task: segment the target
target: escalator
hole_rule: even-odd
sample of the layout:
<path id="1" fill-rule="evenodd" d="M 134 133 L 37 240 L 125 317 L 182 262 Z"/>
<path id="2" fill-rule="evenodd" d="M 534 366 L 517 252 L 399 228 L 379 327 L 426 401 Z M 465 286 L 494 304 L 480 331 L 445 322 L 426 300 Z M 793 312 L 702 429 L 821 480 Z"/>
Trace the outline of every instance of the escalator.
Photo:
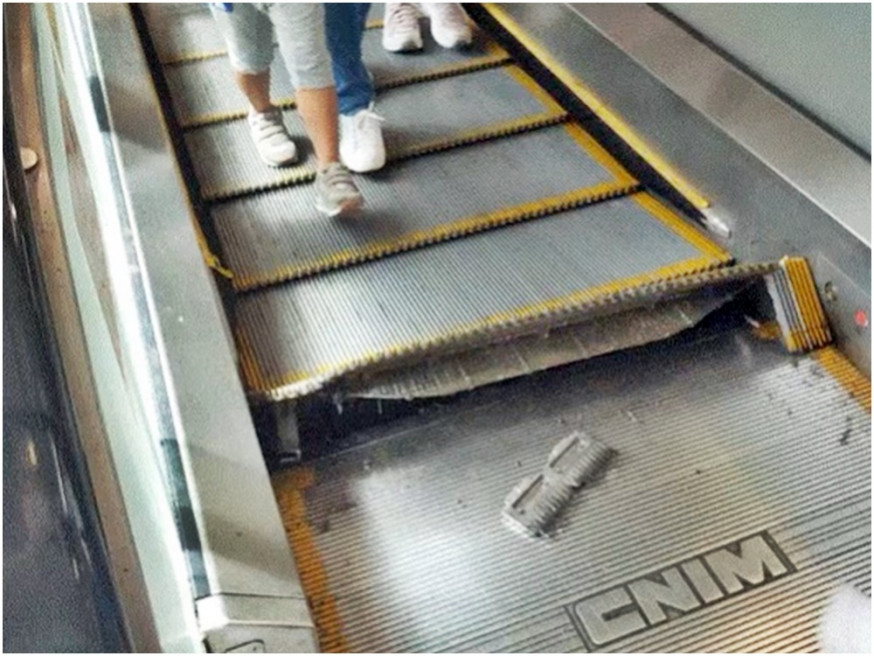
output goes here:
<path id="1" fill-rule="evenodd" d="M 304 461 L 277 468 L 271 483 L 323 651 L 814 651 L 820 611 L 836 586 L 848 583 L 870 597 L 870 382 L 835 347 L 808 265 L 802 257 L 761 260 L 737 257 L 694 211 L 700 200 L 642 151 L 653 171 L 604 142 L 604 126 L 581 112 L 486 19 L 468 51 L 443 50 L 427 39 L 423 54 L 393 55 L 382 51 L 377 7 L 364 39 L 364 60 L 374 75 L 389 160 L 385 170 L 356 178 L 368 204 L 362 217 L 330 221 L 314 210 L 312 154 L 293 167 L 273 169 L 260 163 L 248 139 L 245 98 L 233 87 L 223 45 L 204 6 L 155 4 L 137 7 L 157 87 L 197 216 L 201 253 L 221 284 L 244 389 L 256 413 L 270 407 L 287 421 L 277 432 L 294 433 L 309 404 L 326 403 L 341 415 L 344 403 L 399 404 L 409 411 L 356 427 L 327 448 L 312 429 L 287 454 Z M 523 538 L 501 525 L 501 505 L 516 483 L 540 469 L 554 445 L 573 431 L 583 431 L 616 451 L 602 475 L 572 498 L 547 538 Z M 293 135 L 303 135 L 288 78 L 277 55 L 271 74 L 274 96 Z"/>

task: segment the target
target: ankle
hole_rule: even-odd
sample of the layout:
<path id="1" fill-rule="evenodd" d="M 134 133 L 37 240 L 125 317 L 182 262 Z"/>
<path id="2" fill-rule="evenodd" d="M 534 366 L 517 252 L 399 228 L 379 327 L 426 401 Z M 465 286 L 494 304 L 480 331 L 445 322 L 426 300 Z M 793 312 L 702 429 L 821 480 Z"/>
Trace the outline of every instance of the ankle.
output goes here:
<path id="1" fill-rule="evenodd" d="M 262 114 L 267 113 L 276 109 L 276 106 L 269 102 L 266 104 L 261 104 L 257 105 L 250 103 L 250 114 Z"/>

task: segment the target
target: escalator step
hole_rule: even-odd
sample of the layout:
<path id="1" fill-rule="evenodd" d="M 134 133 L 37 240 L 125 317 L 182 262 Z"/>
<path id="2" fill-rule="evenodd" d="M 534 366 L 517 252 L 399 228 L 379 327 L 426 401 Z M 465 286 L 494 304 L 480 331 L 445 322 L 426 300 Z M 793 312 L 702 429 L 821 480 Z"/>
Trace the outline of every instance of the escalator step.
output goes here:
<path id="1" fill-rule="evenodd" d="M 237 333 L 246 384 L 253 394 L 273 399 L 288 398 L 311 392 L 338 376 L 401 356 L 457 342 L 485 330 L 502 331 L 526 318 L 552 312 L 622 288 L 717 267 L 729 257 L 648 195 L 640 193 L 499 230 L 316 276 L 240 297 L 237 304 Z"/>
<path id="2" fill-rule="evenodd" d="M 478 31 L 471 47 L 462 51 L 443 49 L 431 42 L 427 43 L 425 52 L 405 55 L 390 53 L 382 49 L 380 29 L 365 30 L 362 48 L 364 61 L 373 76 L 376 88 L 383 89 L 498 65 L 509 61 L 508 54 L 482 33 Z M 172 97 L 177 120 L 183 129 L 244 116 L 248 103 L 234 83 L 227 58 L 223 56 L 163 68 Z M 271 66 L 271 92 L 275 104 L 289 105 L 293 96 L 293 89 L 278 50 Z"/>
<path id="3" fill-rule="evenodd" d="M 448 146 L 458 142 L 471 142 L 562 120 L 567 114 L 518 67 L 507 66 L 385 91 L 379 97 L 378 113 L 386 119 L 384 133 L 389 159 L 395 159 Z M 185 139 L 200 185 L 202 197 L 209 201 L 271 188 L 294 182 L 313 179 L 315 165 L 308 142 L 299 140 L 299 152 L 305 160 L 299 165 L 278 169 L 264 165 L 255 153 L 246 121 L 230 121 L 188 131 Z M 285 122 L 292 135 L 305 135 L 303 124 L 296 111 L 285 110 Z"/>
<path id="4" fill-rule="evenodd" d="M 301 185 L 225 203 L 213 208 L 212 215 L 223 246 L 226 263 L 234 272 L 237 289 L 246 289 L 286 280 L 500 225 L 557 211 L 625 191 L 634 181 L 575 124 L 568 124 L 541 129 L 509 138 L 485 142 L 473 148 L 461 148 L 406 161 L 376 175 L 360 176 L 357 180 L 368 205 L 362 217 L 338 220 L 324 218 L 315 208 L 315 185 Z"/>
<path id="5" fill-rule="evenodd" d="M 296 560 L 306 564 L 302 576 L 324 651 L 383 653 L 454 652 L 780 653 L 814 649 L 823 604 L 837 586 L 848 583 L 871 594 L 871 439 L 870 380 L 856 371 L 854 388 L 865 387 L 866 399 L 856 398 L 812 354 L 794 359 L 742 328 L 694 342 L 622 355 L 475 393 L 453 404 L 355 436 L 368 443 L 274 476 L 274 486 Z M 559 532 L 551 539 L 525 541 L 500 525 L 501 502 L 520 477 L 540 469 L 552 444 L 579 428 L 618 451 L 609 473 L 570 504 Z"/>

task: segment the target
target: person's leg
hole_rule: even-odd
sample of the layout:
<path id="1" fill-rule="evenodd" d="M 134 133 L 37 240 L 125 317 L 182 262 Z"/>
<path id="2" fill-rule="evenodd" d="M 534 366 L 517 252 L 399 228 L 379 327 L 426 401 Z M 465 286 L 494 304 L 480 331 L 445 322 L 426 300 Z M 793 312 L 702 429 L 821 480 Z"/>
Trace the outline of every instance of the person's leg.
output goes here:
<path id="1" fill-rule="evenodd" d="M 341 114 L 350 115 L 361 109 L 368 108 L 373 101 L 374 92 L 370 76 L 363 62 L 361 45 L 370 3 L 325 3 L 326 36 L 338 98 L 338 109 Z"/>
<path id="2" fill-rule="evenodd" d="M 234 72 L 236 81 L 238 86 L 243 92 L 253 110 L 259 113 L 267 112 L 274 108 L 270 95 L 270 71 L 269 70 L 259 73 L 246 73 L 238 71 Z"/>
<path id="3" fill-rule="evenodd" d="M 273 106 L 270 99 L 270 67 L 273 56 L 272 29 L 269 17 L 251 4 L 241 3 L 211 3 L 210 8 L 228 48 L 230 62 L 237 84 L 250 103 L 249 122 L 251 134 L 262 160 L 272 166 L 282 166 L 293 162 L 297 155 L 295 145 L 288 134 L 283 121 L 281 111 Z"/>
<path id="4" fill-rule="evenodd" d="M 322 3 L 279 3 L 271 6 L 269 10 L 281 52 L 294 86 L 297 107 L 314 148 L 318 170 L 316 182 L 318 209 L 332 215 L 357 210 L 364 202 L 348 171 L 339 162 L 337 100 L 325 35 L 324 9 Z"/>
<path id="5" fill-rule="evenodd" d="M 298 110 L 308 134 L 312 141 L 319 170 L 326 168 L 330 163 L 339 161 L 338 123 L 337 100 L 336 93 L 333 87 L 325 88 L 301 88 L 296 91 L 295 96 Z"/>
<path id="6" fill-rule="evenodd" d="M 333 74 L 337 85 L 338 107 L 340 115 L 340 139 L 339 152 L 341 160 L 349 169 L 358 172 L 373 171 L 384 167 L 386 156 L 381 126 L 382 118 L 373 111 L 374 90 L 370 75 L 363 63 L 361 45 L 370 3 L 326 3 L 325 12 L 327 41 L 331 56 Z"/>
<path id="7" fill-rule="evenodd" d="M 317 161 L 320 169 L 332 162 L 338 161 L 337 112 L 336 92 L 325 40 L 323 5 L 312 3 L 276 3 L 270 7 L 269 13 L 275 29 L 279 47 L 295 89 L 296 104 L 308 134 L 313 143 Z"/>

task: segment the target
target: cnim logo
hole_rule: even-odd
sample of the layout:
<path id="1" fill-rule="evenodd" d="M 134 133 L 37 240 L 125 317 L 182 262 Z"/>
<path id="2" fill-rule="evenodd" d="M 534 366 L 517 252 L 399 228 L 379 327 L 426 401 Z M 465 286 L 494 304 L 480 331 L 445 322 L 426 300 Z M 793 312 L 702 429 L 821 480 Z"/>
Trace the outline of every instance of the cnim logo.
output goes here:
<path id="1" fill-rule="evenodd" d="M 597 650 L 613 642 L 663 624 L 669 621 L 776 580 L 797 571 L 771 536 L 765 531 L 625 583 L 575 602 L 566 607 L 574 625 L 590 650 Z"/>

